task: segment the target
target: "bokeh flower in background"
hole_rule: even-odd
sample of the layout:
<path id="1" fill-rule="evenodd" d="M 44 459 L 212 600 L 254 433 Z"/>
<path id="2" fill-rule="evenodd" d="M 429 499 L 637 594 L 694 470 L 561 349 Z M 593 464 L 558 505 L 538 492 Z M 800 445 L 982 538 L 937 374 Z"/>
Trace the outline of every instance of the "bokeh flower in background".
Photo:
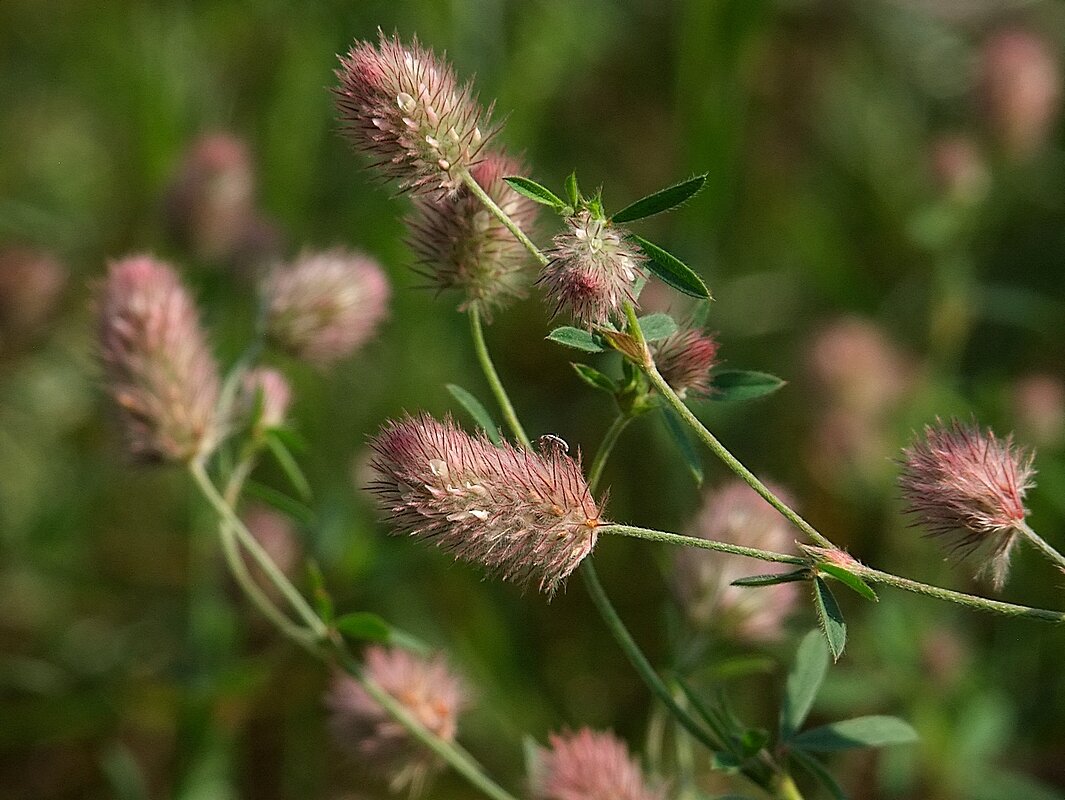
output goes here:
<path id="1" fill-rule="evenodd" d="M 553 734 L 549 738 L 550 747 L 541 753 L 538 775 L 534 778 L 534 797 L 538 800 L 665 800 L 665 790 L 651 787 L 636 761 L 630 756 L 626 744 L 609 732 L 596 732 L 586 728 L 574 733 Z"/>

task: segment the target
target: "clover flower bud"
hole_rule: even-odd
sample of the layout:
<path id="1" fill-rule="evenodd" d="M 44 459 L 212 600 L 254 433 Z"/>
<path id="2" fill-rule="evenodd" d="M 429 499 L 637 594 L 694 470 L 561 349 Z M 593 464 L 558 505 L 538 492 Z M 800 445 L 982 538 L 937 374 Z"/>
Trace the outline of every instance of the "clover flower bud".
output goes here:
<path id="1" fill-rule="evenodd" d="M 412 233 L 408 242 L 418 258 L 419 270 L 438 290 L 457 289 L 466 295 L 459 310 L 475 307 L 482 313 L 487 313 L 525 295 L 531 277 L 527 268 L 530 262 L 528 252 L 507 228 L 466 187 L 462 187 L 450 196 L 416 199 L 414 214 L 406 220 Z M 512 218 L 522 230 L 528 230 L 536 221 L 539 205 L 513 190 L 502 178 L 524 172 L 521 162 L 494 151 L 470 169 L 471 175 L 500 208 Z"/>
<path id="2" fill-rule="evenodd" d="M 478 563 L 505 580 L 537 585 L 540 591 L 552 595 L 595 545 L 598 527 L 604 524 L 576 460 L 568 456 L 563 447 L 547 442 L 539 453 L 505 444 L 496 447 L 484 435 L 470 436 L 447 419 L 443 423 L 423 415 L 387 423 L 370 444 L 377 455 L 372 465 L 380 478 L 369 487 L 378 495 L 379 505 L 397 531 L 432 542 L 461 560 Z"/>
<path id="3" fill-rule="evenodd" d="M 330 712 L 330 730 L 336 743 L 372 771 L 388 781 L 393 791 L 410 790 L 411 794 L 418 794 L 444 762 L 417 741 L 374 700 L 356 680 L 346 675 L 337 674 L 324 701 Z M 452 743 L 456 735 L 459 715 L 467 702 L 466 690 L 441 657 L 423 658 L 403 649 L 372 646 L 365 651 L 365 673 L 367 678 L 397 700 L 424 726 L 441 739 Z"/>
<path id="4" fill-rule="evenodd" d="M 662 340 L 650 344 L 651 351 L 658 370 L 670 387 L 681 397 L 688 395 L 705 396 L 711 394 L 711 383 L 710 370 L 715 366 L 719 347 L 718 342 L 710 335 L 700 330 L 687 328 L 679 330 Z"/>
<path id="5" fill-rule="evenodd" d="M 686 549 L 675 556 L 675 587 L 682 607 L 691 621 L 702 627 L 711 626 L 747 642 L 762 642 L 780 638 L 783 624 L 798 602 L 799 592 L 796 583 L 785 583 L 756 588 L 731 586 L 732 581 L 759 572 L 787 572 L 795 567 L 777 563 L 768 567 L 754 567 L 749 557 Z M 707 493 L 700 511 L 686 532 L 692 536 L 785 553 L 794 551 L 794 540 L 786 520 L 746 483 L 736 480 Z M 774 494 L 786 499 L 787 493 L 773 487 Z"/>
<path id="6" fill-rule="evenodd" d="M 542 752 L 534 789 L 535 800 L 665 800 L 665 791 L 650 788 L 638 764 L 630 756 L 625 743 L 609 732 L 594 732 L 586 728 L 574 733 L 553 734 L 549 740 L 551 748 Z"/>
<path id="7" fill-rule="evenodd" d="M 1028 31 L 1008 29 L 996 33 L 984 44 L 981 55 L 981 100 L 991 130 L 1006 153 L 1014 157 L 1022 158 L 1032 154 L 1046 143 L 1060 109 L 1062 86 L 1059 59 L 1045 40 Z"/>
<path id="8" fill-rule="evenodd" d="M 273 343 L 290 354 L 324 367 L 349 355 L 370 338 L 386 314 L 390 288 L 384 273 L 375 261 L 358 253 L 336 249 L 331 251 L 303 254 L 291 266 L 278 268 L 264 281 L 263 292 L 267 334 Z"/>
<path id="9" fill-rule="evenodd" d="M 409 46 L 380 32 L 378 45 L 365 41 L 356 42 L 346 56 L 340 57 L 341 67 L 336 72 L 340 85 L 333 92 L 343 128 L 357 148 L 375 159 L 374 165 L 388 178 L 399 179 L 401 189 L 418 194 L 441 195 L 455 192 L 462 182 L 462 174 L 477 162 L 481 148 L 494 131 L 484 129 L 491 112 L 481 109 L 469 84 L 460 85 L 451 66 L 420 45 L 416 37 Z"/>
<path id="10" fill-rule="evenodd" d="M 947 425 L 937 419 L 935 426 L 925 426 L 923 437 L 904 450 L 904 463 L 899 482 L 909 513 L 915 514 L 933 536 L 943 538 L 950 554 L 963 558 L 985 545 L 991 558 L 977 573 L 988 571 L 996 588 L 1001 588 L 1007 577 L 1010 553 L 1028 514 L 1023 502 L 1027 490 L 1034 486 L 1033 454 L 1015 446 L 1011 435 L 1000 441 L 991 430 L 983 431 L 974 424 L 964 424 L 954 418 Z"/>
<path id="11" fill-rule="evenodd" d="M 207 346 L 192 299 L 170 267 L 148 256 L 134 256 L 112 263 L 100 297 L 98 321 L 99 351 L 110 394 L 118 410 L 130 451 L 136 458 L 151 461 L 189 461 L 210 452 L 220 436 L 216 407 L 219 396 L 219 381 L 216 364 Z"/>
<path id="12" fill-rule="evenodd" d="M 578 321 L 588 326 L 605 324 L 613 317 L 620 316 L 624 302 L 636 302 L 636 283 L 644 275 L 641 266 L 646 259 L 642 252 L 623 238 L 626 232 L 584 210 L 566 220 L 566 229 L 555 236 L 552 247 L 547 254 L 551 260 L 542 270 L 538 282 L 543 286 L 549 301 L 555 305 L 554 314 L 565 309 Z"/>
<path id="13" fill-rule="evenodd" d="M 292 395 L 291 388 L 286 378 L 274 368 L 259 367 L 244 374 L 241 401 L 241 410 L 248 417 L 257 410 L 259 415 L 253 422 L 262 429 L 278 428 L 285 422 Z"/>

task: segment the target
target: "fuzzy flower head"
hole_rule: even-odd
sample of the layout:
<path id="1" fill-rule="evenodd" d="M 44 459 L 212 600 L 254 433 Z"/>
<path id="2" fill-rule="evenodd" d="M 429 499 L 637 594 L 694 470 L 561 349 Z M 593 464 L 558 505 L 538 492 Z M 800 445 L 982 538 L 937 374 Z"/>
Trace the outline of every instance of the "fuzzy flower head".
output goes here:
<path id="1" fill-rule="evenodd" d="M 664 790 L 649 788 L 638 764 L 630 756 L 624 742 L 608 732 L 597 733 L 586 728 L 576 733 L 555 734 L 550 737 L 550 748 L 542 753 L 534 794 L 535 800 L 665 800 Z"/>
<path id="2" fill-rule="evenodd" d="M 444 765 L 438 758 L 418 742 L 373 699 L 355 679 L 338 673 L 324 701 L 330 712 L 330 731 L 338 745 L 390 783 L 393 792 L 408 789 L 415 795 L 422 790 L 430 777 Z M 467 693 L 462 683 L 440 657 L 426 659 L 403 649 L 374 646 L 365 650 L 365 667 L 367 677 L 399 702 L 423 725 L 443 740 L 451 742 L 455 740 L 459 715 L 467 702 Z"/>
<path id="3" fill-rule="evenodd" d="M 670 387 L 681 397 L 688 395 L 705 396 L 711 394 L 711 383 L 710 370 L 717 364 L 718 343 L 712 336 L 700 330 L 688 328 L 679 330 L 660 341 L 651 343 L 651 349 L 657 368 Z"/>
<path id="4" fill-rule="evenodd" d="M 636 283 L 644 275 L 641 266 L 646 259 L 642 252 L 624 238 L 624 231 L 588 211 L 580 211 L 566 221 L 566 229 L 557 235 L 548 254 L 550 261 L 543 269 L 538 282 L 543 286 L 549 301 L 555 305 L 554 314 L 565 309 L 578 321 L 588 326 L 605 324 L 613 317 L 620 316 L 624 301 L 636 303 Z"/>
<path id="5" fill-rule="evenodd" d="M 208 453 L 216 443 L 220 434 L 216 411 L 219 394 L 219 381 L 216 364 L 208 349 L 192 299 L 170 267 L 148 256 L 133 256 L 111 264 L 99 301 L 98 324 L 99 351 L 110 395 L 116 405 L 131 453 L 137 458 L 148 461 L 188 461 Z"/>
<path id="6" fill-rule="evenodd" d="M 240 410 L 247 418 L 258 412 L 257 417 L 251 422 L 263 429 L 276 428 L 282 426 L 285 422 L 292 395 L 291 388 L 285 377 L 275 369 L 264 367 L 259 367 L 248 372 L 244 375 L 241 395 Z"/>
<path id="7" fill-rule="evenodd" d="M 378 325 L 386 315 L 390 288 L 383 271 L 375 261 L 359 253 L 337 250 L 303 254 L 292 266 L 277 268 L 264 284 L 263 295 L 267 334 L 275 344 L 290 354 L 320 366 L 327 366 L 349 355 L 370 338 Z"/>
<path id="8" fill-rule="evenodd" d="M 755 588 L 731 586 L 731 581 L 760 572 L 787 572 L 795 567 L 783 564 L 770 565 L 768 569 L 754 565 L 750 559 L 738 555 L 686 549 L 675 557 L 675 586 L 681 605 L 694 625 L 713 627 L 748 642 L 770 641 L 781 636 L 783 623 L 798 603 L 799 591 L 796 583 L 785 583 Z M 780 552 L 794 552 L 794 538 L 785 519 L 747 484 L 734 480 L 707 494 L 700 512 L 687 531 L 688 535 Z M 772 486 L 774 493 L 786 499 L 788 494 Z"/>
<path id="9" fill-rule="evenodd" d="M 369 154 L 385 177 L 399 180 L 401 189 L 419 194 L 453 194 L 462 183 L 462 174 L 477 162 L 481 148 L 492 132 L 485 129 L 491 111 L 480 108 L 469 84 L 460 85 L 451 66 L 414 40 L 406 46 L 395 36 L 387 37 L 381 31 L 377 45 L 366 41 L 356 42 L 347 55 L 340 58 L 341 66 L 336 73 L 340 86 L 333 89 L 341 123 L 356 148 Z"/>
<path id="10" fill-rule="evenodd" d="M 484 435 L 470 436 L 448 419 L 441 423 L 423 414 L 388 423 L 370 443 L 377 456 L 372 465 L 380 477 L 371 486 L 395 531 L 431 541 L 461 560 L 478 563 L 504 579 L 529 584 L 550 595 L 594 548 L 598 527 L 604 523 L 581 472 L 579 461 L 569 457 L 557 439 L 541 447 L 539 453 L 505 444 L 496 447 Z"/>
<path id="11" fill-rule="evenodd" d="M 418 259 L 419 270 L 436 289 L 457 289 L 466 295 L 459 310 L 475 307 L 484 314 L 524 296 L 531 279 L 528 269 L 530 255 L 513 235 L 465 186 L 452 195 L 436 198 L 421 198 L 416 201 L 414 214 L 407 220 L 412 233 L 409 242 Z M 490 197 L 525 231 L 534 226 L 538 213 L 538 204 L 510 188 L 503 178 L 525 172 L 521 162 L 494 151 L 470 169 L 471 175 Z"/>
<path id="12" fill-rule="evenodd" d="M 951 553 L 964 557 L 986 544 L 992 559 L 980 570 L 990 572 L 995 588 L 1001 588 L 1007 576 L 1010 552 L 1027 515 L 1024 500 L 1027 490 L 1034 486 L 1033 454 L 1015 446 L 1011 435 L 1000 441 L 991 430 L 983 431 L 974 424 L 964 424 L 953 418 L 948 425 L 937 419 L 936 425 L 925 427 L 923 439 L 916 440 L 904 453 L 904 464 L 899 483 L 909 512 L 915 514 L 933 536 L 943 537 Z"/>

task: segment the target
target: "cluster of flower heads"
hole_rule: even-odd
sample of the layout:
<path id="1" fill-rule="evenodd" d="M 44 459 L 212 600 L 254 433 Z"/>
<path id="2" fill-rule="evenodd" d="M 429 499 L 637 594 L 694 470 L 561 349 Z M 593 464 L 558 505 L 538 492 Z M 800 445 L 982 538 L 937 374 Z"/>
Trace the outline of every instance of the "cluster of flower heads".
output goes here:
<path id="1" fill-rule="evenodd" d="M 443 766 L 441 760 L 418 742 L 352 677 L 339 673 L 334 679 L 325 700 L 330 713 L 330 728 L 334 740 L 367 768 L 387 780 L 394 791 L 410 790 L 411 794 L 419 794 L 431 776 Z M 400 702 L 421 725 L 445 742 L 453 742 L 456 736 L 459 716 L 467 702 L 467 692 L 463 683 L 440 657 L 424 658 L 402 649 L 375 646 L 367 649 L 364 657 L 366 678 Z"/>
<path id="2" fill-rule="evenodd" d="M 418 270 L 438 290 L 457 289 L 465 294 L 460 310 L 473 307 L 485 314 L 525 295 L 531 280 L 529 272 L 530 255 L 519 241 L 484 205 L 467 187 L 463 186 L 450 196 L 415 199 L 415 213 L 406 220 L 411 233 L 409 240 L 418 260 Z M 502 178 L 524 173 L 524 167 L 519 161 L 501 153 L 488 152 L 482 160 L 470 168 L 471 176 L 492 200 L 523 230 L 531 229 L 538 215 L 539 205 L 512 189 Z"/>
<path id="3" fill-rule="evenodd" d="M 402 189 L 432 196 L 454 193 L 462 183 L 464 173 L 477 163 L 481 151 L 492 132 L 486 129 L 491 112 L 481 109 L 469 85 L 459 85 L 452 67 L 414 40 L 409 46 L 381 32 L 377 43 L 358 41 L 343 58 L 336 74 L 341 84 L 333 91 L 343 128 L 358 148 L 370 154 L 387 177 L 398 179 Z"/>
<path id="4" fill-rule="evenodd" d="M 782 633 L 782 625 L 797 605 L 799 593 L 796 583 L 782 583 L 756 589 L 732 586 L 732 581 L 752 575 L 752 560 L 742 556 L 688 549 L 684 549 L 675 556 L 675 585 L 681 605 L 692 622 L 700 626 L 710 626 L 743 640 L 757 642 L 778 638 Z M 794 552 L 794 537 L 786 520 L 745 482 L 734 480 L 706 494 L 701 510 L 687 531 L 689 535 L 778 552 Z M 775 565 L 767 571 L 784 572 L 794 568 L 787 565 Z M 773 493 L 786 499 L 786 493 L 773 487 Z"/>
<path id="5" fill-rule="evenodd" d="M 480 564 L 504 579 L 537 586 L 541 591 L 552 595 L 595 546 L 599 526 L 605 523 L 582 475 L 579 461 L 568 456 L 560 444 L 547 444 L 538 453 L 507 444 L 495 445 L 483 435 L 470 436 L 448 419 L 441 422 L 425 415 L 388 422 L 370 444 L 376 455 L 372 465 L 380 478 L 370 485 L 395 531 L 431 541 L 459 559 Z"/>
<path id="6" fill-rule="evenodd" d="M 899 482 L 909 510 L 926 526 L 932 536 L 943 538 L 950 552 L 964 557 L 985 546 L 991 558 L 980 570 L 989 572 L 996 588 L 1001 588 L 1007 577 L 1010 554 L 1027 516 L 1024 500 L 1027 490 L 1034 486 L 1033 454 L 1015 446 L 1011 436 L 1001 440 L 991 431 L 953 419 L 946 424 L 938 420 L 935 426 L 925 426 L 924 436 L 904 451 L 904 466 Z"/>
<path id="7" fill-rule="evenodd" d="M 552 735 L 549 740 L 550 748 L 542 753 L 533 788 L 535 800 L 665 800 L 665 790 L 650 787 L 639 766 L 630 756 L 626 744 L 610 733 L 582 729 L 578 732 Z"/>

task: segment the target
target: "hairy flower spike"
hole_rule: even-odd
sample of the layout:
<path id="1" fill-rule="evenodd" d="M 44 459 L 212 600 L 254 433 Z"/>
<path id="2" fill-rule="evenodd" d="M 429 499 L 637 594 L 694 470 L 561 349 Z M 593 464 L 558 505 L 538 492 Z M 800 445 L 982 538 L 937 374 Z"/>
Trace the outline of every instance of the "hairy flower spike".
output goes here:
<path id="1" fill-rule="evenodd" d="M 681 329 L 661 341 L 652 343 L 651 349 L 657 368 L 670 387 L 682 397 L 688 395 L 705 396 L 711 393 L 711 382 L 710 371 L 716 364 L 719 344 L 711 335 L 696 329 Z"/>
<path id="2" fill-rule="evenodd" d="M 271 340 L 283 350 L 321 366 L 326 366 L 349 355 L 369 338 L 386 315 L 390 288 L 386 277 L 376 262 L 361 254 L 337 249 L 325 252 L 304 254 L 290 267 L 277 269 L 266 281 L 263 288 L 267 333 Z"/>
<path id="3" fill-rule="evenodd" d="M 412 233 L 409 242 L 419 261 L 420 272 L 438 289 L 458 289 L 466 295 L 459 310 L 475 307 L 482 313 L 487 313 L 525 295 L 531 279 L 528 270 L 529 254 L 508 229 L 464 186 L 455 193 L 447 197 L 418 199 L 408 225 Z M 524 173 L 521 162 L 499 153 L 489 153 L 471 169 L 471 175 L 492 199 L 524 230 L 530 229 L 536 221 L 539 207 L 535 202 L 511 189 L 503 177 Z"/>
<path id="4" fill-rule="evenodd" d="M 459 85 L 452 67 L 414 39 L 409 46 L 402 44 L 397 36 L 387 37 L 381 32 L 377 46 L 367 41 L 356 42 L 347 55 L 340 58 L 341 66 L 336 73 L 341 85 L 333 90 L 343 128 L 357 148 L 376 158 L 375 164 L 386 177 L 398 179 L 403 190 L 436 196 L 454 193 L 462 183 L 462 174 L 477 162 L 481 148 L 493 132 L 485 129 L 491 108 L 486 112 L 479 105 L 469 84 Z"/>
<path id="5" fill-rule="evenodd" d="M 377 455 L 372 465 L 381 477 L 370 486 L 397 531 L 434 542 L 461 560 L 478 563 L 506 580 L 535 584 L 549 596 L 594 548 L 598 526 L 604 524 L 580 469 L 579 461 L 569 457 L 561 446 L 547 445 L 538 453 L 508 445 L 494 446 L 484 435 L 472 436 L 457 428 L 449 418 L 442 422 L 425 415 L 388 423 L 370 444 Z"/>
<path id="6" fill-rule="evenodd" d="M 566 229 L 554 238 L 553 246 L 548 252 L 551 261 L 543 268 L 538 281 L 544 288 L 556 314 L 564 308 L 578 321 L 588 326 L 605 324 L 613 317 L 620 316 L 624 301 L 636 302 L 635 284 L 643 274 L 641 267 L 646 258 L 639 250 L 624 239 L 624 230 L 613 226 L 606 220 L 598 219 L 586 210 L 569 217 Z"/>
<path id="7" fill-rule="evenodd" d="M 431 776 L 442 767 L 442 762 L 418 742 L 375 701 L 355 679 L 339 673 L 334 679 L 325 701 L 330 713 L 330 726 L 333 737 L 339 745 L 389 782 L 393 791 L 411 790 L 411 794 L 419 794 Z M 467 701 L 465 688 L 440 657 L 425 659 L 402 649 L 373 646 L 365 651 L 366 676 L 402 704 L 418 721 L 443 740 L 451 743 L 455 739 L 459 715 Z"/>
<path id="8" fill-rule="evenodd" d="M 220 437 L 216 409 L 219 396 L 219 381 L 216 364 L 209 352 L 193 301 L 170 267 L 148 256 L 133 256 L 111 264 L 99 301 L 99 348 L 110 394 L 117 406 L 131 453 L 137 458 L 149 461 L 188 461 L 209 453 Z"/>
<path id="9" fill-rule="evenodd" d="M 1007 577 L 1010 553 L 1027 514 L 1024 499 L 1027 490 L 1034 486 L 1033 454 L 1013 445 L 1012 435 L 1000 441 L 991 430 L 982 431 L 975 425 L 952 419 L 948 425 L 937 419 L 936 426 L 925 426 L 923 440 L 916 440 L 904 453 L 905 461 L 899 482 L 909 512 L 917 515 L 933 536 L 944 537 L 950 552 L 964 557 L 986 544 L 992 558 L 979 572 L 989 571 L 995 588 L 1001 588 Z"/>
<path id="10" fill-rule="evenodd" d="M 550 749 L 543 753 L 538 779 L 534 791 L 535 800 L 665 800 L 664 790 L 649 788 L 637 763 L 630 757 L 625 743 L 609 732 L 597 733 L 586 728 L 576 733 L 555 734 L 550 737 Z"/>
<path id="11" fill-rule="evenodd" d="M 731 586 L 732 581 L 760 572 L 789 572 L 794 566 L 776 564 L 763 568 L 752 567 L 751 559 L 741 556 L 684 549 L 675 556 L 675 585 L 680 602 L 691 621 L 700 626 L 713 626 L 748 642 L 761 642 L 776 639 L 782 634 L 782 624 L 797 604 L 799 594 L 796 583 L 785 583 L 756 588 Z M 702 508 L 687 533 L 694 536 L 780 552 L 794 552 L 794 540 L 787 522 L 767 502 L 745 483 L 734 480 L 706 494 Z M 775 494 L 786 499 L 788 494 L 772 486 Z"/>

